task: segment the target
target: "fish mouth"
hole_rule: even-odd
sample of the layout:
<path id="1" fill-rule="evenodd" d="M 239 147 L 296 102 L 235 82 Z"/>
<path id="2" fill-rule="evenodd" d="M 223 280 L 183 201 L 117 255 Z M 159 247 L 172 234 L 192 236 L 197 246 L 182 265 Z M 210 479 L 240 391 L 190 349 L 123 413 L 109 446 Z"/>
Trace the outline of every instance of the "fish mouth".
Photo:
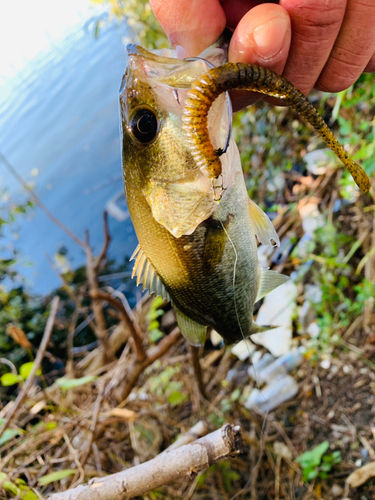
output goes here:
<path id="1" fill-rule="evenodd" d="M 157 84 L 163 84 L 176 89 L 188 89 L 197 78 L 207 70 L 206 63 L 202 60 L 181 60 L 177 58 L 175 50 L 167 49 L 155 50 L 151 52 L 135 44 L 130 44 L 126 46 L 128 59 L 127 70 L 139 75 L 140 78 L 144 78 Z"/>
<path id="2" fill-rule="evenodd" d="M 151 61 L 163 64 L 170 64 L 175 66 L 184 62 L 184 61 L 177 59 L 176 51 L 168 49 L 165 49 L 150 51 L 138 45 L 134 44 L 128 44 L 126 47 L 128 57 L 135 56 L 141 56 Z M 169 56 L 160 55 L 166 53 L 170 54 L 170 58 Z"/>

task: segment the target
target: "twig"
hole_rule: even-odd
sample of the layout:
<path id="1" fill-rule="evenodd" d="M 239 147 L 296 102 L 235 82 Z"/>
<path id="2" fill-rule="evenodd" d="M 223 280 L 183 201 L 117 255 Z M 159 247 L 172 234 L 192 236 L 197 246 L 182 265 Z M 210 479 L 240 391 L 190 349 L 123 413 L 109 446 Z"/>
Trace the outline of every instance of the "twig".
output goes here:
<path id="1" fill-rule="evenodd" d="M 93 480 L 87 485 L 52 495 L 49 500 L 108 500 L 119 499 L 124 500 L 136 497 L 170 482 L 186 476 L 194 478 L 197 473 L 224 458 L 229 458 L 239 454 L 242 450 L 241 427 L 227 424 L 220 429 L 192 443 L 172 451 L 161 454 L 155 458 L 143 464 L 104 478 L 98 478 Z"/>
<path id="2" fill-rule="evenodd" d="M 73 313 L 70 320 L 68 329 L 67 342 L 67 354 L 66 373 L 72 378 L 74 378 L 74 364 L 73 355 L 74 337 L 74 333 L 79 315 L 79 310 L 76 308 Z"/>
<path id="3" fill-rule="evenodd" d="M 191 428 L 191 429 L 183 434 L 163 452 L 171 451 L 185 445 L 190 443 L 201 437 L 205 436 L 208 432 L 209 429 L 207 423 L 204 421 L 200 421 Z"/>
<path id="4" fill-rule="evenodd" d="M 104 235 L 105 239 L 103 247 L 99 256 L 97 257 L 96 262 L 94 268 L 95 272 L 97 272 L 102 261 L 105 257 L 107 253 L 108 247 L 110 243 L 111 239 L 108 228 L 108 216 L 107 211 L 104 211 L 103 215 L 104 231 Z"/>
<path id="5" fill-rule="evenodd" d="M 0 364 L 4 364 L 8 366 L 9 366 L 13 374 L 17 375 L 17 370 L 14 364 L 10 361 L 5 358 L 0 357 Z"/>
<path id="6" fill-rule="evenodd" d="M 189 348 L 191 357 L 192 365 L 193 365 L 194 373 L 200 393 L 207 400 L 207 396 L 204 383 L 203 381 L 202 372 L 199 356 L 199 348 L 195 346 L 193 346 L 189 344 Z"/>
<path id="7" fill-rule="evenodd" d="M 79 473 L 79 477 L 75 482 L 74 484 L 78 484 L 82 482 L 84 478 L 84 471 L 83 467 L 80 462 L 78 457 L 78 453 L 71 443 L 70 439 L 66 433 L 64 433 L 63 436 L 65 442 L 70 452 L 70 454 L 73 459 L 73 460 L 77 467 Z M 76 477 L 75 475 L 74 478 Z"/>
<path id="8" fill-rule="evenodd" d="M 103 311 L 101 304 L 101 300 L 97 298 L 97 293 L 99 289 L 95 265 L 95 260 L 89 242 L 88 232 L 86 230 L 86 239 L 85 248 L 86 258 L 87 278 L 89 286 L 90 295 L 92 298 L 92 309 L 94 313 L 94 323 L 93 321 L 96 336 L 98 339 L 102 353 L 103 364 L 105 364 L 112 360 L 112 357 L 109 348 L 108 340 L 105 321 Z"/>
<path id="9" fill-rule="evenodd" d="M 0 437 L 9 426 L 32 386 L 34 379 L 43 359 L 52 332 L 59 303 L 59 298 L 57 295 L 52 302 L 50 314 L 44 331 L 43 337 L 30 373 L 25 382 L 21 390 L 9 412 L 3 425 L 0 430 Z"/>
<path id="10" fill-rule="evenodd" d="M 136 353 L 137 357 L 139 361 L 143 361 L 145 359 L 146 355 L 142 339 L 142 333 L 136 321 L 129 305 L 124 297 L 125 301 L 120 298 L 120 301 L 113 296 L 111 294 L 99 289 L 95 290 L 90 290 L 90 296 L 94 299 L 99 299 L 107 302 L 115 308 L 120 314 L 122 319 L 129 330 L 132 337 L 134 341 Z M 126 303 L 128 307 L 125 306 Z"/>
<path id="11" fill-rule="evenodd" d="M 129 395 L 137 382 L 138 379 L 144 370 L 156 360 L 160 358 L 174 344 L 181 334 L 179 328 L 175 328 L 171 333 L 163 338 L 157 346 L 149 350 L 146 357 L 142 362 L 136 359 L 131 363 L 127 372 L 125 384 L 122 388 L 119 395 L 122 400 L 126 399 Z"/>
<path id="12" fill-rule="evenodd" d="M 20 183 L 24 188 L 24 189 L 30 193 L 33 200 L 42 210 L 46 214 L 49 219 L 67 234 L 79 245 L 85 249 L 85 243 L 81 240 L 64 224 L 51 213 L 47 207 L 43 204 L 38 196 L 34 191 L 24 180 L 18 173 L 1 152 L 0 153 L 0 159 L 7 168 L 12 174 Z"/>
<path id="13" fill-rule="evenodd" d="M 94 438 L 96 426 L 97 426 L 98 418 L 104 393 L 104 384 L 99 382 L 99 391 L 98 396 L 95 403 L 90 430 L 90 437 L 85 449 L 80 460 L 81 466 L 84 466 L 90 453 Z"/>
<path id="14" fill-rule="evenodd" d="M 97 398 L 96 398 L 94 410 L 92 417 L 91 425 L 90 430 L 90 437 L 85 449 L 82 454 L 80 461 L 81 466 L 84 466 L 90 454 L 91 448 L 93 444 L 96 426 L 98 422 L 99 411 L 103 400 L 104 390 L 104 384 L 99 382 L 99 393 Z"/>

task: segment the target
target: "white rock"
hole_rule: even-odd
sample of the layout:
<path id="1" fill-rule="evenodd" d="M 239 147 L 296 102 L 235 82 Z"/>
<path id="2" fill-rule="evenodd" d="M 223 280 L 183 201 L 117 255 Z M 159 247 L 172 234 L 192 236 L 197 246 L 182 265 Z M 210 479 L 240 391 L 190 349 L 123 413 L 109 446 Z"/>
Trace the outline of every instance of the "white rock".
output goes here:
<path id="1" fill-rule="evenodd" d="M 325 359 L 321 361 L 320 366 L 324 369 L 329 369 L 331 365 L 331 363 L 330 359 Z"/>
<path id="2" fill-rule="evenodd" d="M 265 325 L 265 324 L 278 326 L 277 328 L 252 335 L 251 338 L 254 342 L 263 346 L 269 350 L 274 357 L 278 357 L 289 352 L 291 348 L 292 332 L 292 321 L 296 308 L 297 287 L 291 280 L 284 284 L 274 290 L 266 296 L 264 302 L 259 311 L 256 321 L 257 325 Z"/>
<path id="3" fill-rule="evenodd" d="M 214 347 L 220 344 L 223 340 L 222 336 L 217 332 L 214 330 L 212 330 L 210 335 L 210 339 Z"/>
<path id="4" fill-rule="evenodd" d="M 318 324 L 315 321 L 311 323 L 306 330 L 306 331 L 310 336 L 311 338 L 315 338 L 319 336 L 320 332 L 320 328 Z"/>
<path id="5" fill-rule="evenodd" d="M 311 151 L 305 154 L 304 158 L 303 158 L 306 164 L 307 170 L 315 175 L 321 175 L 325 173 L 327 169 L 328 164 L 333 162 L 330 155 L 330 151 L 327 147 L 323 149 L 319 149 Z"/>
<path id="6" fill-rule="evenodd" d="M 255 345 L 248 339 L 245 339 L 236 344 L 231 350 L 232 353 L 236 356 L 242 361 L 243 361 L 249 357 L 255 349 Z"/>

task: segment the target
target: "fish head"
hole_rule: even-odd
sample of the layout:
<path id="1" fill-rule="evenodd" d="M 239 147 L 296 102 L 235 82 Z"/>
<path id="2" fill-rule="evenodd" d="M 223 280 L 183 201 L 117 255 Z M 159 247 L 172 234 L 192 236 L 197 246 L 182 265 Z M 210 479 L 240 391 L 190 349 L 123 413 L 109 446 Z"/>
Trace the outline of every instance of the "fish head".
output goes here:
<path id="1" fill-rule="evenodd" d="M 131 199 L 142 196 L 146 201 L 155 220 L 164 227 L 176 238 L 193 232 L 201 222 L 211 216 L 218 203 L 215 198 L 215 184 L 200 169 L 190 152 L 182 126 L 182 116 L 187 94 L 192 84 L 197 78 L 208 70 L 207 64 L 201 59 L 192 61 L 180 60 L 175 57 L 174 51 L 158 51 L 150 52 L 136 45 L 127 46 L 128 60 L 120 91 L 121 132 L 122 136 L 123 174 L 130 213 L 132 213 Z M 221 147 L 225 144 L 229 126 L 225 97 L 222 96 L 215 102 L 209 115 L 209 128 L 214 146 Z M 211 47 L 201 56 L 217 65 L 224 61 L 225 55 L 224 50 L 217 47 Z M 223 176 L 229 177 L 229 169 L 223 167 Z"/>

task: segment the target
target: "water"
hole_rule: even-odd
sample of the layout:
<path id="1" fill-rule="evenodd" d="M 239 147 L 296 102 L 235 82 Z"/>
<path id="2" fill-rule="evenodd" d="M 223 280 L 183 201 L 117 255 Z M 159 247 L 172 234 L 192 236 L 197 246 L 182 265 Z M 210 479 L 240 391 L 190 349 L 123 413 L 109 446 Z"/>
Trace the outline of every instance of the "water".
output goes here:
<path id="1" fill-rule="evenodd" d="M 90 29 L 78 29 L 46 56 L 33 60 L 0 95 L 0 148 L 1 152 L 28 183 L 34 182 L 34 189 L 44 204 L 80 238 L 84 238 L 85 228 L 89 230 L 91 243 L 95 251 L 99 253 L 103 238 L 103 211 L 108 200 L 122 189 L 119 128 L 118 93 L 126 62 L 125 49 L 122 39 L 125 28 L 108 26 L 102 30 L 98 39 L 94 39 L 92 25 Z M 37 293 L 45 293 L 61 284 L 48 261 L 46 254 L 53 258 L 61 246 L 68 248 L 68 258 L 73 269 L 84 262 L 83 251 L 63 232 L 50 221 L 37 207 L 19 222 L 17 235 L 6 235 L 20 252 L 18 269 L 26 279 L 27 287 Z M 132 253 L 137 243 L 136 237 L 130 219 L 120 222 L 109 216 L 109 229 L 113 238 L 108 255 L 121 261 Z M 23 189 L 0 163 L 0 187 L 6 186 L 12 198 L 25 198 Z M 35 168 L 39 173 L 35 176 L 31 175 Z"/>

